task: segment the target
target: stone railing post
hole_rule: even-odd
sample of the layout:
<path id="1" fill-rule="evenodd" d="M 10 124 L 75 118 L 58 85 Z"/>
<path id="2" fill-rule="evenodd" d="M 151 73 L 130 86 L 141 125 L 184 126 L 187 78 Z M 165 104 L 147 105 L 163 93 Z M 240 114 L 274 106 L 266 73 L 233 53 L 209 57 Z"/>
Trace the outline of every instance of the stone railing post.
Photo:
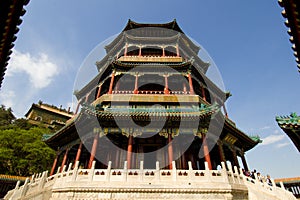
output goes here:
<path id="1" fill-rule="evenodd" d="M 40 192 L 42 190 L 46 182 L 48 171 L 44 171 L 42 174 L 42 175 L 39 182 L 38 189 Z"/>
<path id="2" fill-rule="evenodd" d="M 212 175 L 210 171 L 209 163 L 208 162 L 204 162 L 205 168 L 205 176 L 207 180 L 211 181 Z"/>
<path id="3" fill-rule="evenodd" d="M 109 161 L 108 164 L 106 176 L 106 181 L 109 182 L 110 182 L 111 171 L 111 167 L 112 163 L 113 162 Z"/>
<path id="4" fill-rule="evenodd" d="M 177 180 L 177 172 L 176 165 L 175 161 L 172 161 L 172 180 L 175 181 Z"/>
<path id="5" fill-rule="evenodd" d="M 239 168 L 240 175 L 238 176 L 243 178 L 242 179 L 243 185 L 245 183 L 246 177 L 245 176 L 242 168 Z"/>
<path id="6" fill-rule="evenodd" d="M 228 182 L 228 177 L 226 165 L 224 162 L 221 162 L 222 172 L 222 174 L 224 182 Z"/>
<path id="7" fill-rule="evenodd" d="M 89 181 L 93 181 L 94 173 L 95 169 L 96 161 L 92 161 L 92 165 L 90 170 L 89 173 Z"/>
<path id="8" fill-rule="evenodd" d="M 189 180 L 191 181 L 193 178 L 193 173 L 192 162 L 190 161 L 188 161 L 188 165 L 189 175 Z"/>
<path id="9" fill-rule="evenodd" d="M 64 165 L 61 172 L 63 174 L 64 173 L 66 169 L 66 165 Z"/>
<path id="10" fill-rule="evenodd" d="M 35 174 L 34 174 L 31 176 L 30 183 L 34 183 L 35 181 Z"/>
<path id="11" fill-rule="evenodd" d="M 238 170 L 237 166 L 232 167 L 234 168 L 234 174 L 237 178 L 238 183 L 240 183 L 240 179 Z"/>
<path id="12" fill-rule="evenodd" d="M 271 186 L 273 190 L 276 190 L 277 189 L 274 179 L 271 179 L 272 186 Z"/>
<path id="13" fill-rule="evenodd" d="M 59 166 L 57 170 L 56 174 L 60 173 L 60 171 L 61 167 Z"/>
<path id="14" fill-rule="evenodd" d="M 228 170 L 231 176 L 231 181 L 234 183 L 235 182 L 234 179 L 233 169 L 231 163 L 232 162 L 228 162 L 227 167 L 228 165 Z M 229 182 L 230 182 L 230 178 L 228 177 Z"/>
<path id="15" fill-rule="evenodd" d="M 142 183 L 143 181 L 144 169 L 144 165 L 143 161 L 140 161 L 140 166 L 139 179 Z"/>
<path id="16" fill-rule="evenodd" d="M 159 161 L 156 161 L 156 165 L 155 176 L 155 180 L 156 182 L 160 182 L 160 172 Z"/>
<path id="17" fill-rule="evenodd" d="M 70 163 L 68 167 L 67 172 L 69 172 L 70 171 L 72 167 L 72 163 Z"/>
<path id="18" fill-rule="evenodd" d="M 128 165 L 127 161 L 124 161 L 124 167 L 122 175 L 123 177 L 123 182 L 127 182 L 127 176 L 128 172 L 127 163 Z"/>
<path id="19" fill-rule="evenodd" d="M 26 194 L 29 182 L 29 178 L 26 178 L 25 182 L 22 189 L 21 196 L 22 197 L 24 197 Z"/>
<path id="20" fill-rule="evenodd" d="M 10 198 L 11 199 L 16 199 L 14 198 L 17 193 L 18 192 L 19 192 L 20 183 L 22 182 L 18 181 L 17 182 L 15 188 L 14 187 L 13 193 Z"/>
<path id="21" fill-rule="evenodd" d="M 72 179 L 70 180 L 75 181 L 76 180 L 78 173 L 79 161 L 76 161 L 75 164 L 73 171 Z"/>
<path id="22" fill-rule="evenodd" d="M 285 189 L 283 182 L 280 182 L 280 186 L 284 191 Z"/>

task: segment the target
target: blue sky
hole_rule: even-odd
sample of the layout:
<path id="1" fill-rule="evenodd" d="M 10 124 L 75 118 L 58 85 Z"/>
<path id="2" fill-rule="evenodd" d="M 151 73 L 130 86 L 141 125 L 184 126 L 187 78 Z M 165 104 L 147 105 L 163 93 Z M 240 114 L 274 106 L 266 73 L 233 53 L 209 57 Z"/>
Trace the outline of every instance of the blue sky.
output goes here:
<path id="1" fill-rule="evenodd" d="M 288 34 L 281 13 L 282 9 L 275 0 L 259 0 L 247 1 L 235 0 L 221 1 L 217 0 L 173 1 L 154 0 L 150 1 L 135 0 L 127 1 L 102 1 L 90 0 L 86 1 L 70 0 L 36 0 L 32 0 L 26 8 L 27 12 L 24 17 L 12 57 L 0 93 L 0 103 L 12 107 L 16 116 L 23 117 L 32 104 L 41 100 L 49 104 L 69 106 L 72 102 L 73 87 L 77 72 L 84 59 L 94 47 L 107 38 L 118 33 L 123 29 L 129 18 L 137 22 L 162 23 L 171 21 L 175 18 L 184 32 L 195 40 L 206 49 L 218 67 L 223 79 L 225 86 L 233 95 L 227 102 L 227 108 L 229 116 L 237 124 L 238 128 L 251 135 L 259 135 L 265 142 L 245 154 L 250 168 L 255 168 L 263 174 L 270 174 L 273 178 L 299 176 L 300 156 L 295 147 L 277 125 L 275 119 L 275 115 L 287 115 L 294 111 L 300 114 L 299 93 L 300 79 Z"/>

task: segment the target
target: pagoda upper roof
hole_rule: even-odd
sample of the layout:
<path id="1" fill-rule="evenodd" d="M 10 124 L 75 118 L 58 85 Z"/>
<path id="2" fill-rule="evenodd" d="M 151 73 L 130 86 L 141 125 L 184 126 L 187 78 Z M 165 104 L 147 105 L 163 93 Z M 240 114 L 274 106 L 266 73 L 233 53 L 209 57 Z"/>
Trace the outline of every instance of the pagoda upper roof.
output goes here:
<path id="1" fill-rule="evenodd" d="M 299 117 L 296 113 L 292 113 L 288 116 L 278 116 L 277 115 L 276 120 L 279 126 L 290 138 L 295 145 L 299 152 L 300 152 L 300 115 Z"/>
<path id="2" fill-rule="evenodd" d="M 173 19 L 173 21 L 165 23 L 155 24 L 151 23 L 139 23 L 134 21 L 130 19 L 129 19 L 123 31 L 125 31 L 138 28 L 149 27 L 165 28 L 173 30 L 178 32 L 183 33 L 182 29 L 179 26 L 176 21 L 176 19 Z"/>
<path id="3" fill-rule="evenodd" d="M 200 47 L 192 42 L 184 33 L 177 23 L 175 19 L 173 21 L 166 23 L 157 24 L 143 23 L 139 23 L 135 22 L 130 19 L 129 19 L 127 24 L 121 33 L 109 44 L 105 46 L 106 51 L 107 53 L 108 54 L 118 47 L 118 44 L 122 44 L 129 41 L 137 41 L 137 40 L 141 41 L 145 38 L 144 37 L 140 37 L 145 33 L 139 33 L 138 29 L 145 28 L 149 28 L 148 30 L 157 28 L 158 29 L 168 29 L 170 30 L 167 35 L 167 37 L 171 40 L 175 38 L 177 41 L 180 37 L 183 41 L 184 39 L 184 44 L 185 44 L 196 54 L 198 54 Z M 157 40 L 163 36 L 161 35 L 158 37 L 147 37 L 148 42 L 149 38 Z"/>

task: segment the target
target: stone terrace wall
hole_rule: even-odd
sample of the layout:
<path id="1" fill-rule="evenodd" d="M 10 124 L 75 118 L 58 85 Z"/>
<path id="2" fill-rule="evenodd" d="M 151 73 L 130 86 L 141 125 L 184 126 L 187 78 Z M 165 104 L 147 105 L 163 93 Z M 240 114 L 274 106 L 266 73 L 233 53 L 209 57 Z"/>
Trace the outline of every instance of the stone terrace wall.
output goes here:
<path id="1" fill-rule="evenodd" d="M 264 199 L 265 200 L 294 200 L 295 198 L 291 193 L 282 188 L 276 186 L 273 180 L 273 186 L 270 186 L 265 183 L 244 176 L 241 169 L 233 168 L 229 164 L 227 171 L 224 162 L 221 170 L 209 170 L 206 162 L 206 170 L 193 170 L 190 162 L 189 165 L 189 170 L 177 170 L 173 161 L 173 170 L 160 170 L 158 161 L 156 164 L 156 169 L 143 169 L 143 162 L 140 163 L 141 168 L 128 170 L 126 161 L 124 164 L 124 169 L 111 169 L 111 161 L 106 169 L 94 169 L 95 161 L 91 169 L 78 169 L 79 163 L 76 163 L 75 168 L 71 169 L 72 164 L 69 165 L 68 170 L 65 165 L 60 174 L 59 170 L 54 176 L 47 177 L 47 172 L 33 176 L 30 182 L 28 178 L 23 186 L 16 185 L 16 188 L 7 194 L 4 199 L 19 199 L 52 200 L 75 199 L 174 199 L 199 199 L 254 200 Z"/>

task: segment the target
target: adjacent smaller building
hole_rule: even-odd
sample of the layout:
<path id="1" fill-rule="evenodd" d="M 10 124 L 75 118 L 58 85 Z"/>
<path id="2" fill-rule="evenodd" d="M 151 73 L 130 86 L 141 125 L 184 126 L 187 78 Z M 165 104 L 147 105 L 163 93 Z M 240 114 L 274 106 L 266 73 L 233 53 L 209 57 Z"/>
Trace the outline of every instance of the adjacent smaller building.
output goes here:
<path id="1" fill-rule="evenodd" d="M 63 127 L 65 125 L 66 121 L 72 118 L 73 114 L 74 113 L 70 111 L 70 108 L 67 109 L 69 110 L 63 109 L 61 105 L 59 108 L 53 105 L 46 104 L 39 100 L 38 104 L 32 104 L 31 108 L 29 110 L 25 115 L 25 116 L 29 123 L 36 125 L 41 125 L 54 131 L 56 131 Z"/>
<path id="2" fill-rule="evenodd" d="M 294 177 L 292 178 L 284 178 L 276 179 L 274 180 L 276 184 L 276 185 L 280 185 L 280 182 L 282 182 L 285 188 L 286 189 L 291 192 L 292 192 L 295 197 L 299 199 L 300 199 L 300 177 Z"/>

